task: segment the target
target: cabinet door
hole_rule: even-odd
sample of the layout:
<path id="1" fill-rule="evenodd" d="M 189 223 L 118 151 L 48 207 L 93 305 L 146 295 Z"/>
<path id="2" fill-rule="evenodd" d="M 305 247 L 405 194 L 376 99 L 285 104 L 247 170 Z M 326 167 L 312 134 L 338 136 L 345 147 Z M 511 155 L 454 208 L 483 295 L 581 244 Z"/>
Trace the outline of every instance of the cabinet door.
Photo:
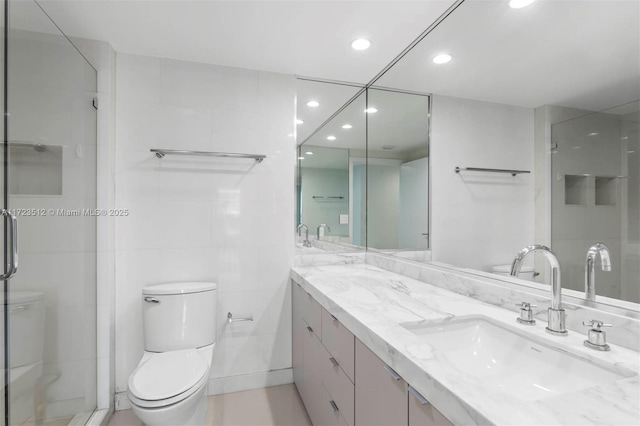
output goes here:
<path id="1" fill-rule="evenodd" d="M 406 426 L 408 422 L 408 399 L 406 382 L 392 370 L 361 342 L 356 338 L 355 347 L 355 374 L 356 378 L 355 385 L 355 424 L 365 426 L 373 425 L 398 426 Z"/>
<path id="2" fill-rule="evenodd" d="M 294 382 L 300 393 L 300 388 L 304 386 L 303 363 L 303 342 L 305 330 L 301 312 L 303 291 L 299 285 L 293 281 L 291 281 L 292 285 L 292 365 Z"/>
<path id="3" fill-rule="evenodd" d="M 319 367 L 323 361 L 321 357 L 324 350 L 320 341 L 311 328 L 304 322 L 305 326 L 303 344 L 303 385 L 301 389 L 301 396 L 310 418 L 314 425 L 321 425 L 324 411 L 322 404 L 322 369 Z"/>
<path id="4" fill-rule="evenodd" d="M 409 426 L 453 426 L 453 424 L 436 409 L 419 393 L 413 387 L 409 386 Z"/>

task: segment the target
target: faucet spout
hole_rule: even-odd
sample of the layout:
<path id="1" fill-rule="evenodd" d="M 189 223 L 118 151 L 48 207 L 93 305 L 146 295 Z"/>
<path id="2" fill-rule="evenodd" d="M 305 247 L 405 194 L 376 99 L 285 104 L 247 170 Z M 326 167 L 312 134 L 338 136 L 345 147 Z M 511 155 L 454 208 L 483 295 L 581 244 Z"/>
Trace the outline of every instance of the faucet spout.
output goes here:
<path id="1" fill-rule="evenodd" d="M 611 271 L 611 263 L 609 251 L 607 246 L 598 242 L 589 248 L 586 258 L 585 283 L 585 296 L 587 300 L 595 301 L 596 297 L 594 275 L 595 277 L 595 264 L 597 256 L 599 255 L 601 260 L 601 267 L 603 271 Z"/>
<path id="2" fill-rule="evenodd" d="M 556 335 L 566 335 L 567 331 L 565 327 L 565 312 L 562 308 L 561 295 L 561 277 L 560 264 L 556 256 L 548 247 L 541 245 L 531 245 L 524 248 L 518 252 L 512 263 L 510 274 L 512 276 L 517 276 L 520 272 L 524 260 L 529 254 L 538 252 L 544 254 L 551 267 L 551 287 L 552 293 L 551 306 L 548 310 L 548 325 L 546 329 L 549 333 Z"/>
<path id="3" fill-rule="evenodd" d="M 321 229 L 324 228 L 326 232 L 331 232 L 331 231 L 330 227 L 326 224 L 320 224 L 317 228 L 317 239 L 320 240 L 321 234 Z"/>
<path id="4" fill-rule="evenodd" d="M 297 226 L 296 230 L 298 234 L 298 236 L 301 236 L 301 232 L 304 228 L 305 232 L 305 239 L 303 242 L 304 247 L 311 247 L 311 243 L 310 243 L 308 235 L 309 233 L 308 227 L 306 224 L 302 223 Z"/>

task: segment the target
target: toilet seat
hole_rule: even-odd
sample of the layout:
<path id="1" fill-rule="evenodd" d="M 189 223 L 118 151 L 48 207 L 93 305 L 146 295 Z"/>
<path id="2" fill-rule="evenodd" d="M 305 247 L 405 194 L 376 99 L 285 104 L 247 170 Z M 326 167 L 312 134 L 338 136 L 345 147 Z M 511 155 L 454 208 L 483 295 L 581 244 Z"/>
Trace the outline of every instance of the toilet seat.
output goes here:
<path id="1" fill-rule="evenodd" d="M 180 402 L 202 388 L 208 379 L 208 364 L 196 349 L 184 350 L 149 354 L 147 359 L 143 360 L 129 378 L 129 397 L 134 404 L 147 408 L 162 407 Z"/>

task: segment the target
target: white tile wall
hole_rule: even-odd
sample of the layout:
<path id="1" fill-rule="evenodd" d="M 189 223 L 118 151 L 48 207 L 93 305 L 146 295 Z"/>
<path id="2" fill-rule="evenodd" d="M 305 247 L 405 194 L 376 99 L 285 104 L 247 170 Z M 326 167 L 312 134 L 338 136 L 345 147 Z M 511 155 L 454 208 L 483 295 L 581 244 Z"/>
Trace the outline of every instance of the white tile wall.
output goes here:
<path id="1" fill-rule="evenodd" d="M 533 125 L 534 113 L 532 109 L 465 99 L 435 95 L 433 102 L 431 143 L 431 196 L 432 208 L 431 236 L 433 260 L 470 268 L 489 271 L 491 266 L 510 263 L 519 249 L 534 242 L 533 189 Z M 469 172 L 454 173 L 455 166 L 469 167 L 530 170 L 532 174 L 523 174 L 513 177 L 508 174 Z"/>
<path id="2" fill-rule="evenodd" d="M 227 382 L 240 375 L 262 375 L 266 372 L 290 367 L 290 306 L 287 279 L 293 260 L 293 236 L 295 141 L 288 135 L 294 132 L 295 81 L 294 76 L 117 53 L 117 129 L 116 206 L 130 210 L 130 216 L 116 220 L 116 392 L 126 391 L 128 377 L 142 356 L 143 342 L 140 291 L 145 285 L 180 280 L 210 280 L 218 283 L 218 335 L 212 370 L 212 383 Z M 240 152 L 268 155 L 260 165 L 248 160 L 166 156 L 162 161 L 149 152 L 150 148 Z M 224 320 L 229 310 L 236 316 L 253 315 L 256 321 L 226 325 Z M 239 381 L 248 383 L 245 376 Z"/>

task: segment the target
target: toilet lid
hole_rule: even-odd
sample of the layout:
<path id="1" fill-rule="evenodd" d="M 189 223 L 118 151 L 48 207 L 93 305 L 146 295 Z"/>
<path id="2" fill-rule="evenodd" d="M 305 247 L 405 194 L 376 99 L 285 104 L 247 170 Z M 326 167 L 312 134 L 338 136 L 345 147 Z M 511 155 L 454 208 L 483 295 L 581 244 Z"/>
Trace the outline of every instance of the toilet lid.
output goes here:
<path id="1" fill-rule="evenodd" d="M 186 392 L 200 382 L 207 371 L 207 363 L 201 355 L 194 349 L 175 351 L 154 354 L 134 371 L 129 380 L 129 390 L 136 398 L 144 400 L 164 400 Z"/>

